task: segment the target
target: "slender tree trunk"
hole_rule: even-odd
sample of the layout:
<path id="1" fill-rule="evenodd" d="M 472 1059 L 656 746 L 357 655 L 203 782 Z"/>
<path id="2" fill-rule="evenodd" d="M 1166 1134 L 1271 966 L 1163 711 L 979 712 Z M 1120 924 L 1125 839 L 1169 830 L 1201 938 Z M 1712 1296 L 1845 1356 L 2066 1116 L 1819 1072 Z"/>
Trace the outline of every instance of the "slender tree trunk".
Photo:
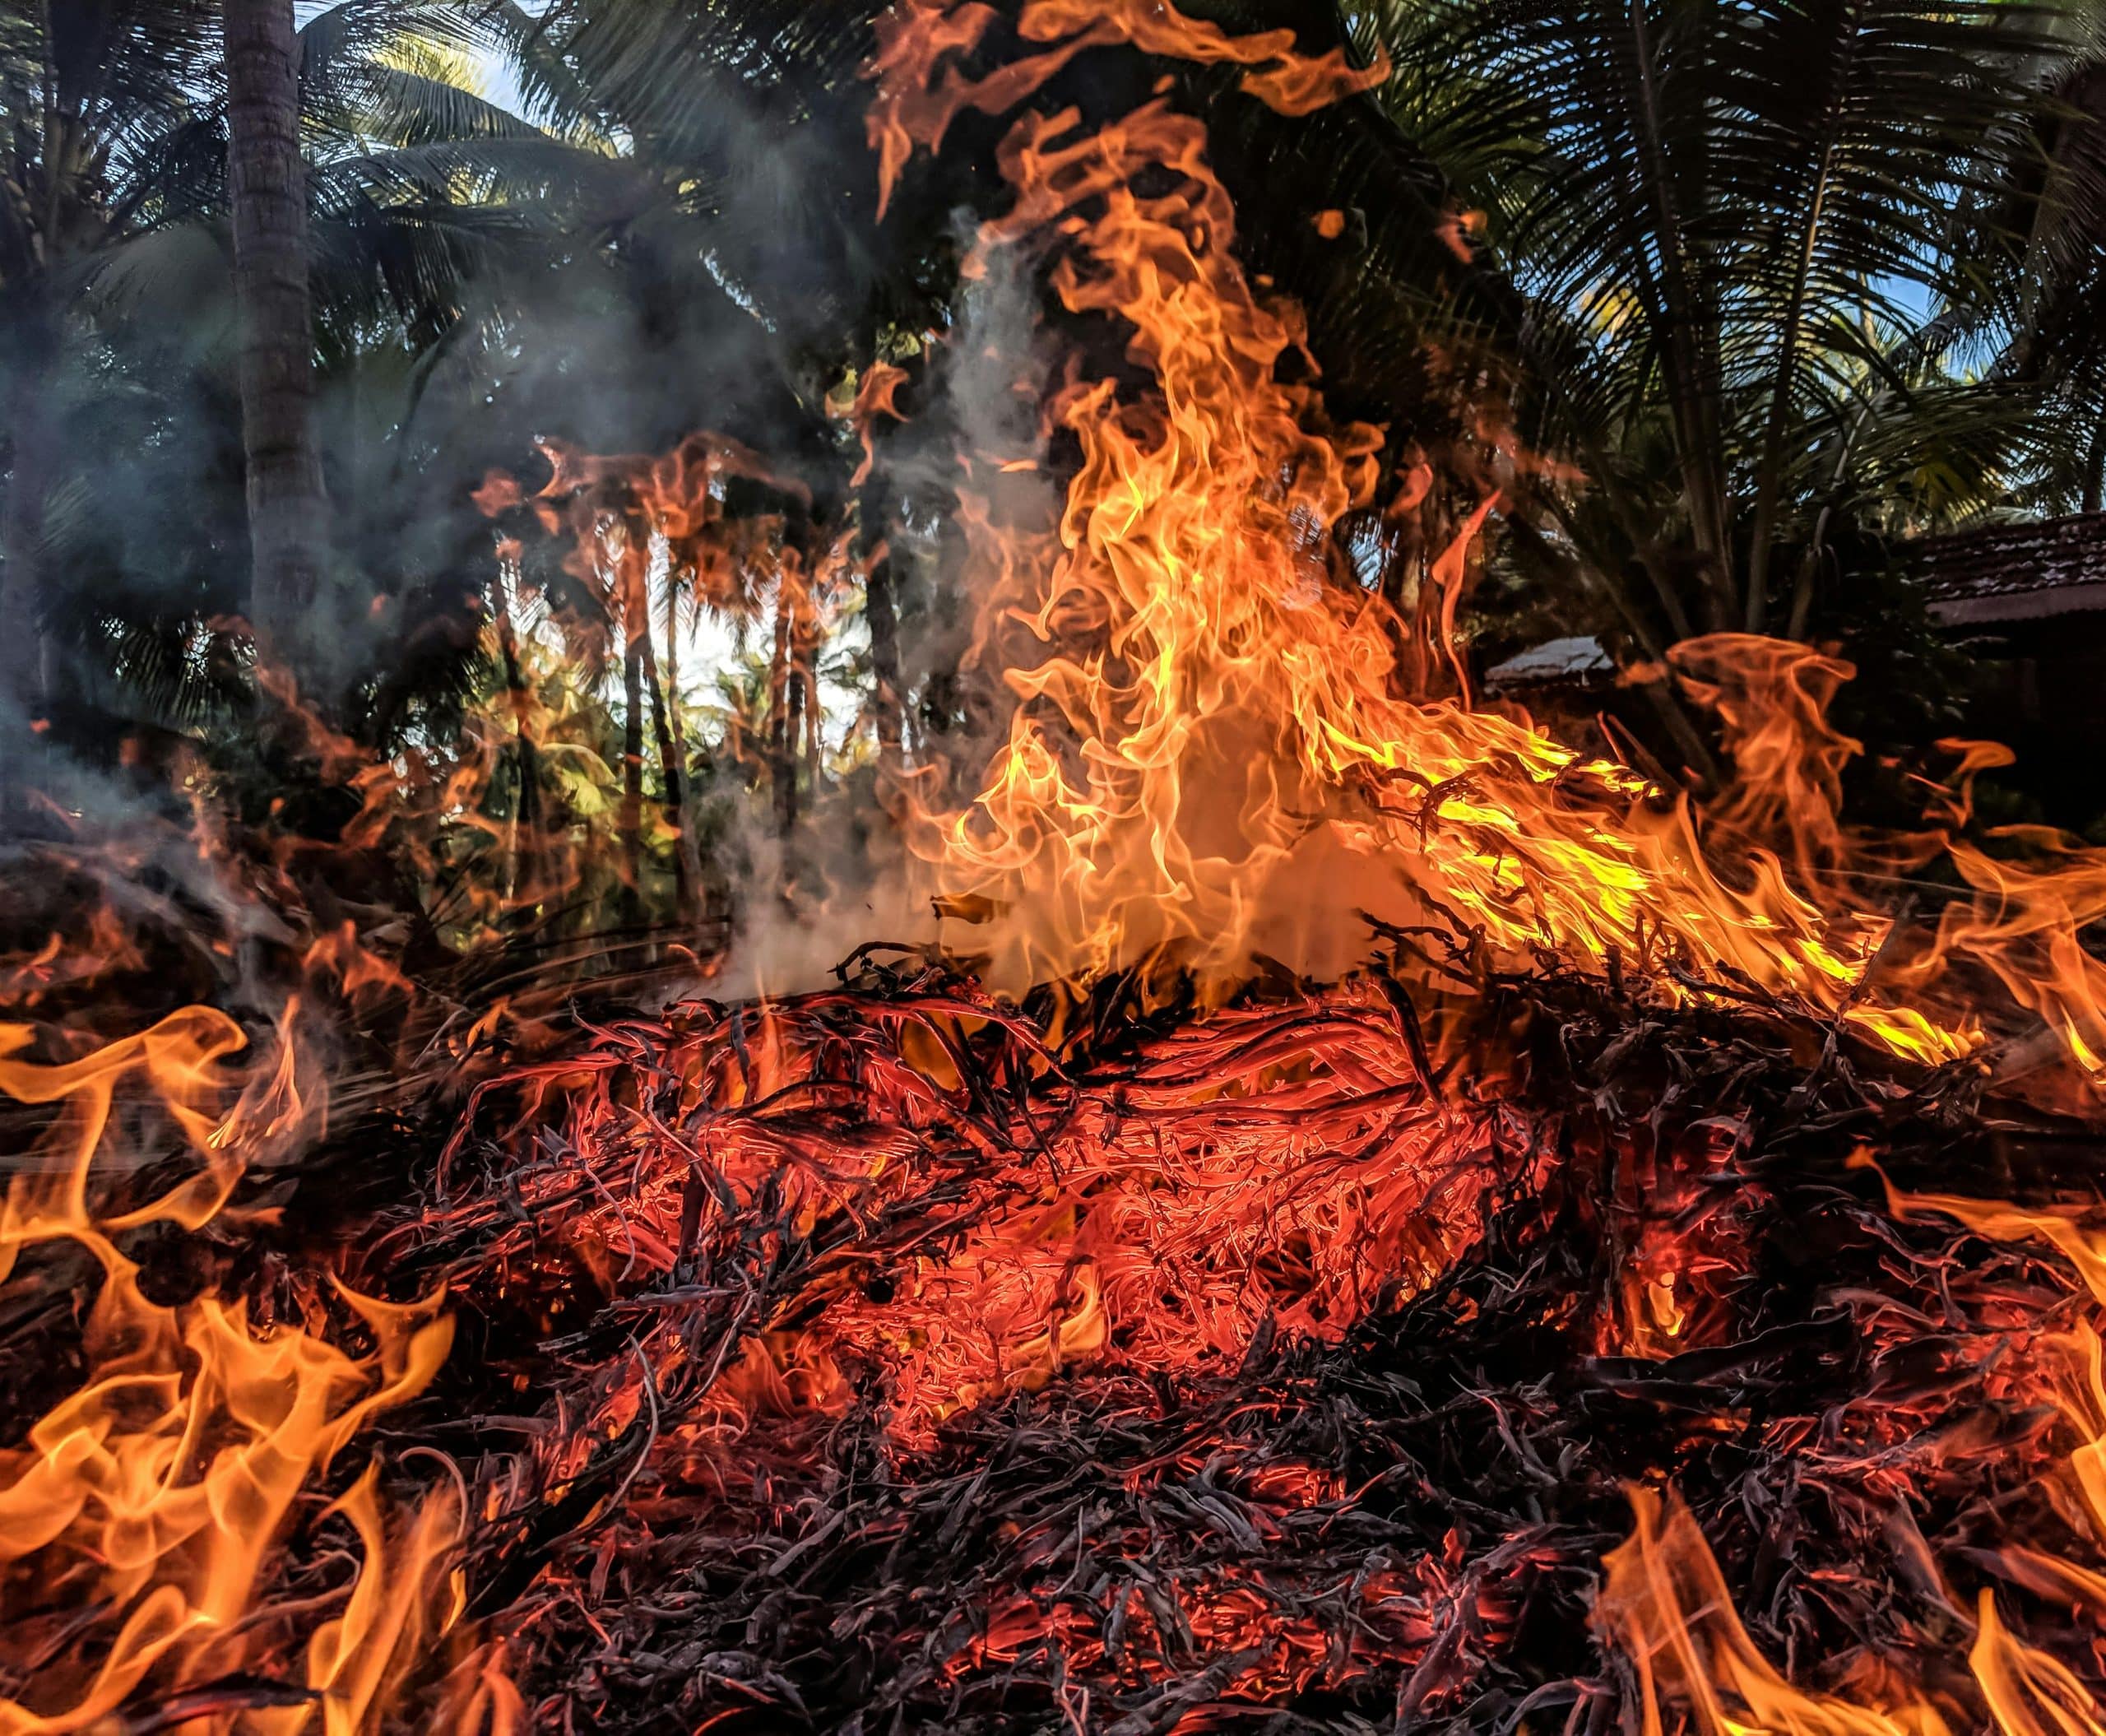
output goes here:
<path id="1" fill-rule="evenodd" d="M 45 419 L 51 379 L 62 334 L 46 275 L 18 289 L 7 419 L 8 483 L 0 512 L 0 814 L 14 810 L 29 786 L 39 753 L 36 728 L 49 699 L 40 620 L 42 557 L 53 437 Z M 39 84 L 43 129 L 34 154 L 42 174 L 45 201 L 27 236 L 48 274 L 56 252 L 68 182 L 63 158 L 64 137 L 50 0 L 39 0 L 35 22 L 42 50 Z M 30 144 L 18 128 L 12 152 L 12 177 L 21 188 L 31 184 Z"/>
<path id="2" fill-rule="evenodd" d="M 818 791 L 823 772 L 823 718 L 817 678 L 819 647 L 815 633 L 802 648 L 800 661 L 804 696 L 807 772 L 813 791 Z"/>
<path id="3" fill-rule="evenodd" d="M 624 652 L 624 792 L 618 820 L 629 918 L 639 919 L 642 911 L 642 835 L 644 690 L 642 653 L 638 638 L 632 633 L 627 638 Z"/>
<path id="4" fill-rule="evenodd" d="M 890 499 L 883 485 L 873 481 L 863 487 L 857 508 L 860 541 L 868 569 L 865 581 L 865 614 L 871 639 L 873 708 L 882 768 L 897 772 L 902 759 L 904 688 L 900 662 L 897 605 L 889 542 L 892 527 Z"/>
<path id="5" fill-rule="evenodd" d="M 684 784 L 680 758 L 669 718 L 670 699 L 661 678 L 647 615 L 642 638 L 643 679 L 647 685 L 654 736 L 664 785 L 663 805 L 667 821 L 675 834 L 675 911 L 683 923 L 693 919 L 695 879 L 693 843 L 686 822 Z"/>
<path id="6" fill-rule="evenodd" d="M 799 779 L 800 740 L 805 731 L 805 685 L 798 647 L 793 634 L 785 695 L 783 737 L 778 753 L 780 781 L 777 790 L 779 830 L 786 840 L 795 832 L 799 810 Z"/>
<path id="7" fill-rule="evenodd" d="M 519 654 L 513 613 L 517 595 L 517 580 L 508 564 L 501 565 L 498 588 L 499 638 L 514 730 L 514 761 L 517 787 L 510 832 L 505 895 L 508 906 L 517 901 L 522 884 L 531 895 L 539 893 L 540 776 L 537 747 L 528 723 L 530 695 Z"/>
<path id="8" fill-rule="evenodd" d="M 1452 543 L 1458 527 L 1445 492 L 1437 488 L 1429 492 L 1419 509 L 1419 555 L 1406 690 L 1415 699 L 1431 695 L 1443 663 L 1440 651 L 1441 595 L 1434 575 L 1440 553 Z"/>
<path id="9" fill-rule="evenodd" d="M 646 545 L 638 538 L 622 551 L 617 577 L 619 625 L 624 642 L 624 707 L 623 757 L 624 790 L 618 824 L 623 859 L 628 921 L 640 921 L 644 911 L 642 833 L 646 694 L 645 663 L 649 634 Z"/>
<path id="10" fill-rule="evenodd" d="M 779 592 L 768 693 L 768 762 L 779 835 L 786 838 L 794 829 L 796 815 L 797 732 L 799 722 L 792 707 L 802 699 L 796 669 L 793 586 L 795 578 L 786 560 Z"/>
<path id="11" fill-rule="evenodd" d="M 1802 557 L 1795 580 L 1786 633 L 1787 638 L 1803 642 L 1806 638 L 1820 569 L 1825 554 L 1825 538 L 1833 508 L 1825 504 L 1816 519 L 1811 538 Z"/>
<path id="12" fill-rule="evenodd" d="M 225 50 L 229 85 L 230 152 L 236 299 L 241 328 L 241 379 L 248 511 L 253 549 L 251 617 L 261 652 L 312 675 L 323 637 L 316 620 L 329 540 L 328 503 L 313 425 L 314 377 L 305 165 L 300 148 L 298 47 L 292 0 L 224 0 Z"/>
<path id="13" fill-rule="evenodd" d="M 891 559 L 886 555 L 874 563 L 865 582 L 866 611 L 870 633 L 874 691 L 874 700 L 881 767 L 896 771 L 902 763 L 903 736 L 903 685 L 901 671 L 898 624 Z"/>
<path id="14" fill-rule="evenodd" d="M 39 619 L 45 503 L 49 485 L 50 434 L 44 415 L 47 383 L 40 360 L 51 353 L 45 334 L 37 331 L 23 344 L 8 406 L 8 481 L 3 509 L 0 508 L 0 697 L 16 708 L 19 715 L 0 717 L 0 807 L 12 808 L 29 782 L 37 750 L 34 725 L 46 703 Z"/>
<path id="15" fill-rule="evenodd" d="M 2102 495 L 2106 495 L 2106 415 L 2102 415 L 2094 431 L 2087 456 L 2081 509 L 2087 513 L 2095 513 L 2102 509 Z"/>
<path id="16" fill-rule="evenodd" d="M 664 689 L 670 725 L 671 770 L 668 775 L 668 789 L 678 791 L 671 804 L 678 831 L 682 875 L 682 912 L 684 918 L 698 923 L 706 917 L 707 885 L 703 874 L 699 846 L 689 806 L 693 791 L 685 772 L 689 763 L 689 746 L 680 701 L 679 592 L 675 575 L 669 573 L 668 630 L 665 662 Z"/>

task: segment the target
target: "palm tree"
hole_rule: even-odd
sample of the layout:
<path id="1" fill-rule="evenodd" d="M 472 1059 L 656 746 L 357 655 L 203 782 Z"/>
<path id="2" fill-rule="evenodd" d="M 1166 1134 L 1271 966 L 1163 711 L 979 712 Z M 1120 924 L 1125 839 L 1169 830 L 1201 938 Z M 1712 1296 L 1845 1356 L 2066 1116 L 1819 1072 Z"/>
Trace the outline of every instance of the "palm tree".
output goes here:
<path id="1" fill-rule="evenodd" d="M 586 636 L 619 638 L 631 734 L 624 833 L 638 830 L 647 710 L 669 808 L 684 808 L 679 733 L 661 671 L 676 650 L 671 628 L 680 600 L 749 624 L 771 587 L 778 614 L 770 764 L 778 825 L 788 829 L 799 812 L 800 740 L 810 761 L 817 645 L 798 578 L 821 569 L 851 514 L 855 443 L 829 406 L 830 394 L 870 354 L 889 303 L 908 294 L 874 246 L 874 185 L 867 176 L 842 180 L 841 162 L 861 163 L 867 26 L 829 9 L 769 0 L 733 6 L 584 0 L 538 16 L 503 3 L 487 9 L 485 25 L 513 56 L 526 114 L 551 135 L 598 154 L 605 174 L 598 208 L 578 211 L 568 240 L 582 269 L 572 274 L 598 295 L 597 391 L 582 395 L 571 382 L 539 425 L 587 451 L 666 452 L 703 429 L 767 452 L 768 477 L 734 476 L 720 514 L 668 538 L 665 610 L 634 581 L 608 589 L 605 621 Z M 517 371 L 537 389 L 541 331 L 562 329 L 564 306 L 543 284 L 521 302 L 489 306 L 524 360 Z M 666 650 L 652 643 L 662 611 Z"/>
<path id="2" fill-rule="evenodd" d="M 2043 92 L 2029 129 L 2038 151 L 2016 175 L 1963 210 L 1962 243 L 1983 264 L 1969 336 L 1992 377 L 2036 389 L 2058 426 L 2074 434 L 2045 447 L 2039 467 L 2018 493 L 2021 504 L 2049 511 L 2098 511 L 2106 502 L 2106 54 L 2094 40 L 2090 52 L 2067 67 Z"/>
<path id="3" fill-rule="evenodd" d="M 217 0 L 68 0 L 67 6 L 0 5 L 0 618 L 7 620 L 0 673 L 19 708 L 39 717 L 69 697 L 154 726 L 188 728 L 240 696 L 241 659 L 212 623 L 272 607 L 268 586 L 254 597 L 244 472 L 271 474 L 273 441 L 247 464 L 237 401 L 241 352 L 223 312 L 231 296 L 226 22 Z M 420 475 L 403 436 L 434 360 L 471 317 L 474 283 L 547 262 L 549 233 L 587 160 L 571 146 L 484 102 L 467 86 L 460 52 L 476 41 L 480 0 L 339 0 L 308 17 L 295 45 L 308 234 L 304 268 L 276 286 L 287 299 L 305 285 L 313 302 L 297 355 L 277 337 L 279 372 L 316 367 L 329 405 L 309 440 L 338 480 L 337 545 L 358 576 L 392 595 L 429 596 L 426 622 L 457 607 L 461 584 L 433 562 L 449 530 L 424 499 L 403 513 L 405 490 L 380 486 Z M 387 615 L 389 685 L 446 683 L 462 661 L 458 632 L 438 659 L 402 656 L 400 610 Z M 295 563 L 312 574 L 329 535 L 325 517 L 307 508 L 276 515 L 308 547 Z M 372 636 L 338 643 L 346 680 L 382 648 Z M 0 754 L 21 758 L 19 731 L 7 731 Z M 383 527 L 375 501 L 385 491 L 395 511 Z M 292 466 L 312 485 L 312 452 Z M 299 216 L 281 205 L 280 230 Z"/>
<path id="4" fill-rule="evenodd" d="M 301 138 L 300 81 L 293 0 L 224 0 L 225 51 L 228 95 L 229 169 L 236 301 L 241 320 L 241 388 L 253 563 L 252 618 L 261 652 L 305 671 L 329 538 L 327 494 L 313 425 L 314 371 L 308 221 L 308 177 Z"/>
<path id="5" fill-rule="evenodd" d="M 2071 64 L 2076 36 L 2053 13 L 1988 0 L 1695 0 L 1612 6 L 1585 0 L 1392 0 L 1315 9 L 1287 0 L 1192 0 L 1189 7 L 1237 32 L 1293 26 L 1306 51 L 1386 48 L 1399 72 L 1381 93 L 1287 119 L 1235 94 L 1233 79 L 1187 67 L 1088 61 L 1047 100 L 1136 101 L 1162 70 L 1208 104 L 1215 161 L 1240 202 L 1239 234 L 1250 261 L 1302 301 L 1334 407 L 1388 425 L 1398 471 L 1430 456 L 1452 485 L 1430 491 L 1382 583 L 1394 593 L 1493 485 L 1512 511 L 1501 564 L 1649 661 L 1679 639 L 1723 627 L 1803 633 L 1837 624 L 1849 600 L 1828 575 L 1872 532 L 1942 522 L 1998 501 L 2050 451 L 2047 383 L 2015 367 L 1964 371 L 1988 317 L 1983 234 L 2012 232 L 2007 203 L 2043 155 L 2034 116 Z M 575 0 L 543 16 L 499 5 L 490 16 L 518 58 L 530 114 L 554 132 L 619 140 L 634 192 L 603 230 L 635 285 L 696 284 L 680 257 L 707 258 L 703 301 L 721 288 L 766 334 L 754 341 L 800 413 L 730 425 L 819 485 L 821 523 L 860 511 L 870 554 L 894 517 L 878 489 L 848 504 L 837 489 L 841 452 L 813 415 L 820 385 L 890 357 L 887 335 L 937 323 L 953 286 L 935 238 L 950 212 L 990 194 L 969 117 L 943 164 L 924 164 L 881 226 L 857 178 L 787 173 L 801 157 L 859 162 L 865 32 L 812 0 Z M 875 662 L 896 666 L 914 629 L 879 565 L 869 600 Z M 1708 754 L 1666 689 L 1647 689 L 1693 766 Z M 1318 207 L 1348 209 L 1343 239 L 1323 248 L 1309 239 Z M 777 671 L 785 708 L 805 685 Z M 814 209 L 811 186 L 840 196 Z"/>
<path id="6" fill-rule="evenodd" d="M 194 172 L 209 155 L 191 93 L 206 81 L 216 11 L 206 0 L 83 0 L 63 8 L 12 5 L 0 11 L 0 100 L 9 122 L 0 194 L 0 341 L 7 384 L 1 400 L 7 470 L 5 504 L 0 514 L 0 673 L 6 698 L 29 711 L 41 708 L 44 676 L 37 622 L 42 592 L 46 507 L 60 466 L 49 420 L 69 304 L 85 272 L 115 240 L 183 213 L 194 186 Z M 25 737 L 16 723 L 0 731 L 0 777 L 20 762 Z"/>
<path id="7" fill-rule="evenodd" d="M 1495 340 L 1510 368 L 1505 389 L 1526 442 L 1583 470 L 1584 485 L 1529 489 L 1536 553 L 1605 590 L 1648 648 L 1706 629 L 1806 626 L 1825 513 L 1869 494 L 1888 511 L 1923 516 L 1986 501 L 2040 431 L 2028 394 L 1959 378 L 1944 364 L 1977 287 L 1951 212 L 2018 175 L 2031 153 L 2026 122 L 2073 35 L 2053 12 L 1982 0 L 1697 0 L 1695 4 L 1553 0 L 1393 0 L 1364 14 L 1401 69 L 1380 100 L 1402 132 L 1443 170 L 1456 210 L 1477 214 L 1448 242 L 1509 277 L 1521 298 L 1521 319 Z"/>

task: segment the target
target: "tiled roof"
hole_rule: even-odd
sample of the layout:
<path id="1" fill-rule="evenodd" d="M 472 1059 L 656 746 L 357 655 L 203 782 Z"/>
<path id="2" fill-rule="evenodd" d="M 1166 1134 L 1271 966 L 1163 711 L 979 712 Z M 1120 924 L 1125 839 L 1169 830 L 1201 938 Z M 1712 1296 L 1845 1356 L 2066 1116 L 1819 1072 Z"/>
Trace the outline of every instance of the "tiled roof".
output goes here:
<path id="1" fill-rule="evenodd" d="M 1582 682 L 1614 673 L 1615 663 L 1598 639 L 1589 636 L 1557 638 L 1524 651 L 1491 668 L 1486 675 L 1487 687 L 1496 690 L 1542 684 Z"/>
<path id="2" fill-rule="evenodd" d="M 1947 624 L 1972 624 L 2044 619 L 2076 612 L 2106 610 L 2106 513 L 2094 513 L 2028 523 L 1996 525 L 1922 541 L 1906 551 L 1913 571 L 1927 591 L 1929 611 L 1935 619 Z"/>

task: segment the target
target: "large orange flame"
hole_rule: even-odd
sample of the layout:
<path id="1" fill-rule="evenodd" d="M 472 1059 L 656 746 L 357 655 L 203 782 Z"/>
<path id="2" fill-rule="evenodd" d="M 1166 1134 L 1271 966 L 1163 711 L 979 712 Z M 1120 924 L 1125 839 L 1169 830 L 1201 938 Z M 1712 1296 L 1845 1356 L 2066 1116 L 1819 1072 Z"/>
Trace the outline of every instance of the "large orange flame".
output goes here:
<path id="1" fill-rule="evenodd" d="M 1886 1706 L 1800 1690 L 1778 1673 L 1755 1645 L 1733 1611 L 1724 1580 L 1694 1519 L 1678 1501 L 1663 1506 L 1655 1492 L 1633 1491 L 1636 1524 L 1632 1537 L 1606 1558 L 1606 1581 L 1596 1604 L 1596 1625 L 1631 1660 L 1638 1679 L 1644 1736 L 1661 1736 L 1663 1699 L 1687 1707 L 1703 1736 L 1750 1736 L 1757 1730 L 1786 1736 L 1946 1736 L 1953 1726 L 1927 1700 L 1906 1695 Z M 2099 1701 L 2067 1665 L 2013 1635 L 1986 1589 L 1978 1600 L 1976 1635 L 1967 1660 L 1977 1688 L 2001 1736 L 2097 1736 L 2106 1726 Z"/>
<path id="2" fill-rule="evenodd" d="M 1691 1515 L 1678 1501 L 1666 1506 L 1651 1489 L 1632 1490 L 1636 1523 L 1633 1536 L 1605 1559 L 1606 1581 L 1596 1604 L 1596 1625 L 1631 1659 L 1638 1676 L 1644 1736 L 1661 1736 L 1663 1697 L 1690 1707 L 1704 1736 L 1748 1736 L 1755 1731 L 1793 1733 L 1793 1736 L 1946 1736 L 1950 1726 L 1935 1709 L 1919 1701 L 1880 1709 L 1798 1690 L 1769 1664 L 1737 1618 L 1723 1576 Z"/>
<path id="3" fill-rule="evenodd" d="M 278 1049 L 245 1078 L 227 1065 L 246 1045 L 245 1033 L 224 1014 L 194 1007 L 73 1061 L 39 1064 L 19 1058 L 36 1034 L 28 1027 L 0 1026 L 0 1093 L 53 1112 L 38 1144 L 21 1159 L 0 1214 L 0 1275 L 44 1244 L 72 1243 L 102 1270 L 84 1338 L 90 1377 L 34 1426 L 24 1446 L 0 1453 L 0 1604 L 8 1613 L 4 1652 L 30 1683 L 26 1699 L 0 1699 L 0 1732 L 100 1729 L 141 1691 L 215 1729 L 246 1705 L 251 1726 L 287 1736 L 308 1725 L 316 1704 L 332 1736 L 365 1728 L 401 1670 L 429 1637 L 461 1514 L 448 1488 L 392 1536 L 370 1467 L 338 1506 L 358 1536 L 364 1558 L 341 1609 L 312 1632 L 304 1676 L 267 1694 L 212 1686 L 267 1655 L 276 1623 L 262 1600 L 269 1556 L 303 1490 L 374 1414 L 420 1392 L 443 1359 L 451 1334 L 438 1301 L 397 1307 L 339 1289 L 338 1299 L 373 1346 L 357 1356 L 295 1325 L 261 1325 L 244 1305 L 206 1296 L 177 1307 L 152 1301 L 119 1240 L 151 1224 L 197 1229 L 219 1214 L 248 1164 L 279 1151 L 316 1111 L 320 1086 L 299 1058 L 296 1001 L 281 1027 Z M 127 1190 L 130 1171 L 181 1157 L 190 1175 L 131 1209 L 102 1209 L 100 1196 Z M 316 1297 L 314 1325 L 330 1311 Z"/>
<path id="4" fill-rule="evenodd" d="M 1724 1580 L 1695 1520 L 1686 1507 L 1643 1488 L 1632 1492 L 1636 1522 L 1633 1535 L 1605 1560 L 1606 1581 L 1595 1607 L 1598 1627 L 1631 1659 L 1637 1673 L 1647 1736 L 1661 1730 L 1663 1699 L 1688 1707 L 1708 1736 L 1742 1736 L 1751 1727 L 1806 1736 L 1936 1736 L 1950 1728 L 1943 1714 L 1925 1700 L 1905 1697 L 1894 1706 L 1876 1707 L 1798 1690 L 1767 1662 L 1735 1616 Z M 1975 1636 L 1967 1659 L 1976 1690 L 2001 1736 L 2100 1736 L 2106 1729 L 2106 1706 L 2069 1667 L 2013 1633 L 1986 1587 L 1977 1596 Z M 2034 1347 L 2046 1363 L 2037 1387 L 2056 1406 L 2076 1443 L 2059 1467 L 2089 1520 L 2094 1547 L 2106 1552 L 2106 1358 L 2097 1324 L 2084 1320 L 2071 1332 L 2048 1335 Z M 2106 1304 L 2106 1234 L 2076 1211 L 2029 1209 L 1999 1200 L 1906 1192 L 1883 1177 L 1890 1211 L 1900 1220 L 1943 1215 L 1991 1242 L 2052 1248 L 2094 1301 Z M 2020 1543 L 2002 1550 L 2009 1578 L 2055 1602 L 2106 1617 L 2106 1573 Z"/>
<path id="5" fill-rule="evenodd" d="M 984 510 L 962 502 L 983 594 L 982 658 L 1001 671 L 1017 701 L 1005 742 L 968 807 L 915 806 L 909 835 L 941 907 L 981 924 L 963 943 L 990 951 L 998 982 L 1083 976 L 1152 958 L 1229 980 L 1262 948 L 1325 971 L 1348 961 L 1357 901 L 1404 924 L 1444 913 L 1508 960 L 1552 953 L 1582 968 L 1638 968 L 1679 995 L 1756 987 L 1793 996 L 1927 1064 L 1956 1060 L 1983 1041 L 1970 1013 L 1939 1011 L 1931 990 L 1957 961 L 1984 959 L 2090 1077 L 2106 1052 L 2099 970 L 2076 937 L 2106 903 L 2106 855 L 2072 852 L 2044 874 L 1960 848 L 1957 865 L 1982 896 L 1950 912 L 1938 943 L 1909 967 L 1906 1000 L 1871 977 L 1892 921 L 1842 889 L 1852 851 L 1835 816 L 1841 768 L 1856 745 L 1826 726 L 1824 705 L 1849 666 L 1783 642 L 1727 637 L 1680 648 L 1675 666 L 1694 694 L 1716 703 L 1741 776 L 1708 820 L 1624 766 L 1577 754 L 1525 722 L 1450 699 L 1400 692 L 1397 624 L 1380 601 L 1338 580 L 1333 536 L 1346 515 L 1374 504 L 1381 433 L 1327 423 L 1315 390 L 1282 377 L 1303 338 L 1295 309 L 1259 293 L 1235 255 L 1232 203 L 1207 162 L 1204 128 L 1161 100 L 1090 133 L 1074 112 L 1019 118 L 1000 152 L 1015 205 L 980 233 L 980 253 L 1027 241 L 1055 253 L 1051 283 L 1066 309 L 1116 321 L 1148 386 L 1083 380 L 1058 395 L 1051 414 L 1080 448 L 1054 549 L 989 527 Z M 1297 60 L 1282 35 L 1236 39 L 1139 0 L 1037 0 L 1020 15 L 1018 33 L 1042 50 L 975 79 L 959 70 L 993 21 L 988 7 L 913 0 L 883 24 L 870 127 L 888 194 L 916 146 L 935 150 L 963 109 L 999 114 L 1020 103 L 1088 46 L 1124 40 L 1157 53 L 1271 67 L 1246 87 L 1283 109 L 1342 94 L 1380 73 Z M 1450 653 L 1464 560 L 1489 499 L 1434 567 Z"/>

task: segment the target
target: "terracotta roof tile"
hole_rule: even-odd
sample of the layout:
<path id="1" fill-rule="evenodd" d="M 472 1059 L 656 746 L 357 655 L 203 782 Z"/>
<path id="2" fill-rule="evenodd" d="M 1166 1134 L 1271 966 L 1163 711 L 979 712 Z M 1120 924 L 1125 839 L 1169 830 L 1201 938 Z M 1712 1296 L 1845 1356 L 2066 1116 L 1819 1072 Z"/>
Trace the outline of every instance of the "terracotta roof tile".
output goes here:
<path id="1" fill-rule="evenodd" d="M 1922 541 L 1904 551 L 1911 569 L 1927 592 L 1928 609 L 1934 618 L 1951 625 L 2038 619 L 2106 608 L 2106 512 L 2025 523 L 1996 525 Z"/>

